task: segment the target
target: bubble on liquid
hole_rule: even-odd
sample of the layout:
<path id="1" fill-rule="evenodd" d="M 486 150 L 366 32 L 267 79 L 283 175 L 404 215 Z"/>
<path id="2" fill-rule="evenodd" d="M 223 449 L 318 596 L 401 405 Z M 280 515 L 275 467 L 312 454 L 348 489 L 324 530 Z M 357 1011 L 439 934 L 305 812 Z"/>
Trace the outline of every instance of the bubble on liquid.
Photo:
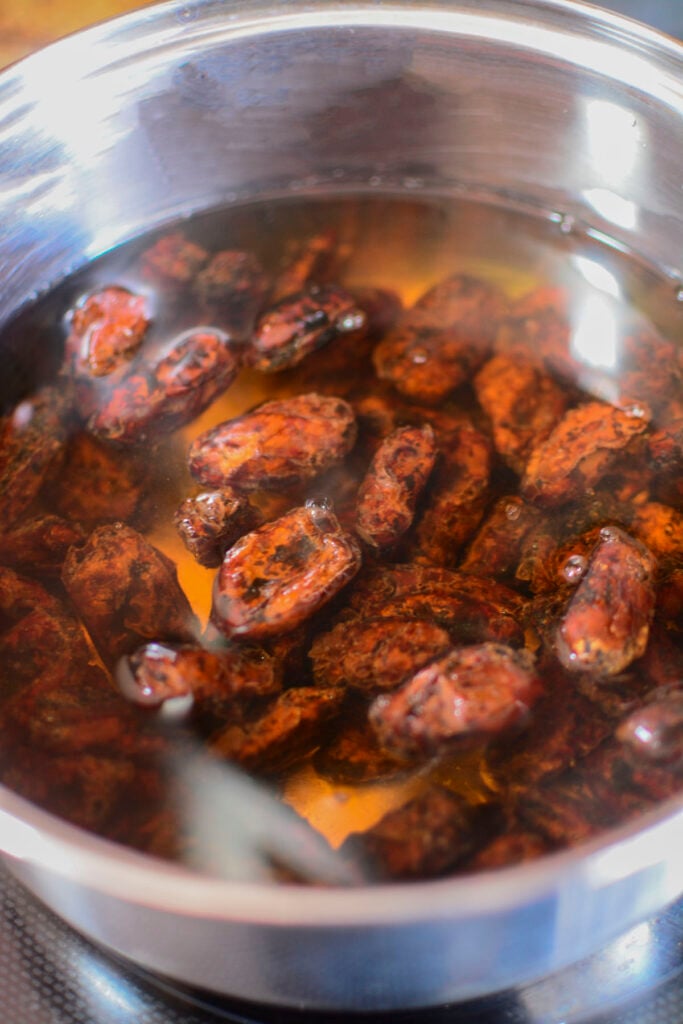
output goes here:
<path id="1" fill-rule="evenodd" d="M 683 287 L 678 287 L 676 291 L 675 298 L 677 302 L 683 303 Z"/>
<path id="2" fill-rule="evenodd" d="M 427 350 L 421 347 L 415 347 L 410 354 L 410 361 L 418 366 L 426 363 L 428 359 L 428 354 Z"/>
<path id="3" fill-rule="evenodd" d="M 198 15 L 198 8 L 192 5 L 187 5 L 180 9 L 176 16 L 178 21 L 182 23 L 188 23 L 194 21 Z"/>
<path id="4" fill-rule="evenodd" d="M 350 313 L 346 314 L 337 320 L 336 323 L 337 328 L 342 332 L 348 332 L 359 329 L 365 325 L 366 317 L 364 313 L 359 312 L 357 313 Z"/>
<path id="5" fill-rule="evenodd" d="M 587 567 L 587 559 L 581 555 L 576 554 L 568 557 L 562 569 L 562 574 L 567 581 L 571 583 L 578 582 L 583 576 Z"/>
<path id="6" fill-rule="evenodd" d="M 383 178 L 378 175 L 374 175 L 369 178 L 369 182 L 368 182 L 371 187 L 379 187 L 383 182 Z"/>
<path id="7" fill-rule="evenodd" d="M 317 527 L 324 529 L 330 522 L 330 517 L 333 511 L 333 502 L 327 496 L 320 496 L 306 499 L 305 505 L 307 512 Z"/>
<path id="8" fill-rule="evenodd" d="M 511 502 L 505 506 L 505 514 L 506 518 L 512 521 L 515 521 L 519 519 L 521 512 L 521 505 Z"/>
<path id="9" fill-rule="evenodd" d="M 410 190 L 416 190 L 422 188 L 424 183 L 422 178 L 414 177 L 409 176 L 403 179 L 403 187 Z"/>
<path id="10" fill-rule="evenodd" d="M 564 234 L 570 234 L 576 228 L 576 221 L 574 216 L 570 214 L 561 214 L 559 221 L 559 225 L 560 231 Z"/>
<path id="11" fill-rule="evenodd" d="M 613 541 L 616 537 L 616 532 L 614 528 L 610 527 L 603 527 L 600 531 L 600 536 L 603 540 L 608 541 Z"/>
<path id="12" fill-rule="evenodd" d="M 643 404 L 634 401 L 622 407 L 622 411 L 629 417 L 641 419 L 646 418 L 648 412 L 646 408 Z"/>

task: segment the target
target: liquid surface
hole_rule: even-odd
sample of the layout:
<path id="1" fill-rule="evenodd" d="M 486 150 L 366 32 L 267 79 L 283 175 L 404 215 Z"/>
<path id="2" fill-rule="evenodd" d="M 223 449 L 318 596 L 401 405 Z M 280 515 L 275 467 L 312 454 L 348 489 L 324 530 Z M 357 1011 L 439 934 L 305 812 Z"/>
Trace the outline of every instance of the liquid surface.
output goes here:
<path id="1" fill-rule="evenodd" d="M 523 493 L 523 502 L 540 514 L 526 541 L 527 574 L 517 572 L 523 555 L 494 579 L 520 597 L 520 644 L 535 658 L 544 694 L 509 732 L 480 732 L 363 782 L 337 778 L 323 756 L 340 728 L 364 719 L 371 694 L 348 694 L 338 726 L 327 723 L 283 769 L 251 770 L 336 847 L 437 785 L 459 796 L 466 807 L 493 807 L 510 823 L 494 832 L 503 850 L 487 855 L 484 841 L 452 870 L 474 870 L 526 858 L 588 837 L 678 790 L 681 765 L 674 755 L 658 759 L 640 724 L 624 727 L 629 715 L 683 686 L 680 450 L 680 365 L 681 307 L 667 282 L 596 244 L 520 214 L 464 202 L 375 198 L 287 202 L 213 213 L 173 228 L 209 253 L 237 249 L 255 255 L 271 283 L 290 268 L 312 237 L 333 239 L 333 255 L 321 276 L 355 295 L 366 289 L 389 290 L 407 310 L 437 283 L 460 273 L 500 290 L 508 306 L 500 325 L 534 322 L 543 288 L 555 290 L 546 301 L 567 327 L 561 355 L 544 352 L 545 367 L 571 410 L 595 400 L 644 424 L 636 445 L 565 500 L 547 507 L 544 496 Z M 58 673 L 52 683 L 39 598 L 32 597 L 18 613 L 8 597 L 0 613 L 0 644 L 6 667 L 0 671 L 5 707 L 0 766 L 6 784 L 67 818 L 125 843 L 192 862 L 194 838 L 179 819 L 189 795 L 176 766 L 188 718 L 129 704 L 105 678 L 116 671 L 97 642 L 85 660 L 101 674 L 84 699 L 52 700 L 49 686 L 65 689 Z M 349 461 L 359 483 L 380 440 L 357 411 L 371 395 L 402 408 L 399 423 L 434 423 L 439 445 L 436 474 L 449 449 L 438 416 L 464 419 L 486 439 L 493 429 L 476 375 L 502 346 L 498 340 L 463 381 L 434 404 L 400 393 L 402 385 L 378 380 L 370 351 L 331 366 L 337 380 L 321 384 L 326 348 L 279 374 L 244 368 L 227 390 L 185 426 L 154 432 L 138 446 L 101 442 L 113 459 L 131 463 L 143 487 L 128 522 L 173 563 L 196 620 L 188 630 L 198 643 L 207 641 L 216 568 L 201 567 L 180 538 L 173 516 L 182 500 L 202 489 L 187 470 L 187 449 L 209 429 L 266 401 L 318 391 L 350 400 L 361 423 L 360 440 Z M 8 369 L 0 392 L 7 421 L 16 418 L 17 404 L 62 373 L 65 339 L 72 328 L 72 313 L 89 293 L 114 285 L 147 298 L 152 318 L 137 359 L 151 359 L 184 331 L 227 327 L 200 319 L 193 302 L 151 278 L 144 260 L 157 235 L 110 253 L 42 299 L 7 330 Z M 656 564 L 651 572 L 657 607 L 644 644 L 619 669 L 574 672 L 570 658 L 559 668 L 555 627 L 595 559 L 600 529 L 623 531 L 650 551 Z M 442 563 L 415 537 L 421 517 L 441 484 L 431 475 L 406 535 L 379 554 L 363 545 L 364 572 L 378 564 L 432 564 L 486 578 L 486 568 L 473 562 L 472 543 L 501 500 L 514 527 L 525 473 L 501 456 L 494 442 L 491 471 L 474 524 Z M 12 529 L 38 514 L 56 514 L 83 527 L 77 548 L 98 522 L 65 514 L 64 481 L 86 497 L 93 479 L 69 477 L 69 463 L 56 462 L 27 508 L 10 528 L 4 563 L 73 611 L 56 571 L 43 572 L 10 554 Z M 353 486 L 332 472 L 280 493 L 258 488 L 249 495 L 268 521 L 309 499 L 330 501 L 347 529 L 354 531 Z M 285 689 L 311 686 L 310 643 L 338 623 L 353 583 L 315 615 L 301 651 L 285 654 Z M 203 743 L 243 719 L 224 712 L 224 719 L 198 729 Z M 65 448 L 84 433 L 82 417 L 66 416 Z M 651 339 L 646 366 L 629 341 L 641 333 Z M 522 344 L 537 359 L 540 338 L 522 330 Z M 653 441 L 663 431 L 660 447 L 673 437 L 663 470 Z M 670 374 L 656 368 L 673 343 Z M 247 723 L 262 714 L 268 702 L 249 708 Z M 536 819 L 555 815 L 557 822 L 539 831 Z M 133 718 L 117 722 L 119 699 Z M 519 818 L 520 800 L 539 810 Z M 670 752 L 671 709 L 668 705 L 666 750 Z M 100 708 L 97 688 L 111 685 Z M 536 295 L 525 315 L 519 314 L 528 295 Z M 662 505 L 672 513 L 663 526 L 659 518 Z M 34 728 L 35 709 L 47 726 Z M 618 593 L 595 600 L 620 601 Z"/>

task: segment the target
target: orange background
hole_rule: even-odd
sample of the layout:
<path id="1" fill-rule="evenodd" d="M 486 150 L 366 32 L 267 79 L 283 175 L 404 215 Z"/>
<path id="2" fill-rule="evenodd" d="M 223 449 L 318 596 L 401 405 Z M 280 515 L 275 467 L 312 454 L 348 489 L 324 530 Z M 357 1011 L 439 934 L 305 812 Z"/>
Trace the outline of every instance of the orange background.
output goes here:
<path id="1" fill-rule="evenodd" d="M 137 8 L 149 6 L 140 0 L 0 0 L 0 66 L 6 65 L 24 56 L 33 50 L 81 28 Z"/>

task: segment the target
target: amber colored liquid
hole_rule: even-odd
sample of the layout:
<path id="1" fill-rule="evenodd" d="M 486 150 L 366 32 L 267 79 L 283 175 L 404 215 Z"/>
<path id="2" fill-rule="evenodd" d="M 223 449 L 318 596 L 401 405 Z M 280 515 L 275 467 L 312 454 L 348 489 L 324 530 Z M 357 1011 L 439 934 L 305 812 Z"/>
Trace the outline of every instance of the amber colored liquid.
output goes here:
<path id="1" fill-rule="evenodd" d="M 561 233 L 557 224 L 494 207 L 448 199 L 369 196 L 362 198 L 284 200 L 222 211 L 181 224 L 184 234 L 209 249 L 245 248 L 254 252 L 268 269 L 275 270 L 287 243 L 331 228 L 351 253 L 338 283 L 349 286 L 376 286 L 395 290 L 407 307 L 430 286 L 455 271 L 465 271 L 499 284 L 512 299 L 541 284 L 563 285 L 570 291 L 575 334 L 598 396 L 609 399 L 610 387 L 619 376 L 619 352 L 610 346 L 620 320 L 635 306 L 670 337 L 682 336 L 683 316 L 673 288 L 656 274 L 587 239 Z M 338 785 L 318 775 L 309 759 L 278 781 L 285 799 L 337 847 L 350 832 L 364 830 L 434 779 L 477 801 L 489 795 L 496 781 L 481 771 L 481 752 L 475 749 L 396 781 L 356 785 Z M 155 472 L 154 513 L 148 533 L 149 540 L 176 562 L 180 582 L 203 626 L 208 622 L 214 571 L 200 567 L 182 544 L 173 525 L 173 511 L 193 486 L 182 457 L 190 441 L 208 427 L 244 412 L 268 397 L 297 392 L 296 373 L 283 379 L 244 371 L 230 389 L 156 456 L 164 462 Z M 113 282 L 136 290 L 141 287 L 134 268 L 141 241 L 104 256 L 46 296 L 9 329 L 12 337 L 39 337 L 43 353 L 52 347 L 58 352 L 64 337 L 63 314 L 84 292 Z M 24 391 L 30 388 L 32 369 L 18 356 L 15 377 Z M 44 377 L 59 359 L 45 360 Z"/>

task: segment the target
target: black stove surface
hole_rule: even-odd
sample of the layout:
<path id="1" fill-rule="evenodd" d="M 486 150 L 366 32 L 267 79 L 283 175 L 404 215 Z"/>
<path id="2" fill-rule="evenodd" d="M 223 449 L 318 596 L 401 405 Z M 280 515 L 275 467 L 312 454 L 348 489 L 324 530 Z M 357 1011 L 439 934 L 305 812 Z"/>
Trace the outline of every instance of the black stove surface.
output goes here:
<path id="1" fill-rule="evenodd" d="M 167 980 L 156 978 L 108 955 L 81 937 L 24 890 L 5 869 L 0 867 L 0 1021 L 4 1024 L 236 1024 L 472 1024 L 654 1024 L 680 1024 L 683 1020 L 683 900 L 643 925 L 638 925 L 598 954 L 565 971 L 518 990 L 467 1003 L 423 1011 L 372 1015 L 304 1014 L 289 1010 L 249 1006 L 185 989 Z"/>

